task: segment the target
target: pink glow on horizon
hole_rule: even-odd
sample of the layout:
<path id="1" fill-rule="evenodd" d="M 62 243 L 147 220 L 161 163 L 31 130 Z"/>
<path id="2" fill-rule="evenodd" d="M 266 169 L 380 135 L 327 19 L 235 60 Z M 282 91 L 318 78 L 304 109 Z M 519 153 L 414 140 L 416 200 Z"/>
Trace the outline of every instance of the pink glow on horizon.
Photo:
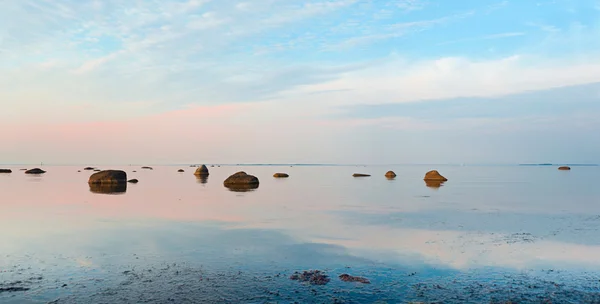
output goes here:
<path id="1" fill-rule="evenodd" d="M 150 150 L 160 153 L 176 150 L 191 149 L 201 141 L 206 145 L 216 146 L 225 144 L 227 140 L 248 129 L 240 126 L 248 116 L 247 113 L 255 111 L 256 106 L 251 104 L 231 104 L 214 106 L 198 106 L 141 117 L 124 120 L 81 122 L 43 123 L 30 122 L 10 123 L 0 123 L 0 136 L 6 149 L 6 153 L 14 153 L 13 159 L 21 155 L 21 151 L 28 151 L 30 157 L 37 159 L 44 158 L 51 158 L 64 152 L 68 152 L 88 155 L 92 159 L 98 154 L 102 154 L 110 158 L 131 158 Z M 115 149 L 119 151 L 110 151 Z"/>

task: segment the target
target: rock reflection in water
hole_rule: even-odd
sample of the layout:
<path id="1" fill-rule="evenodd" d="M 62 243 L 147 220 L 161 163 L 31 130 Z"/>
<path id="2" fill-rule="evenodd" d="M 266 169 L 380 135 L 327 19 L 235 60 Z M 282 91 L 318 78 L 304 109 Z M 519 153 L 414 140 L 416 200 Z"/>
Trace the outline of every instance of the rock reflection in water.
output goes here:
<path id="1" fill-rule="evenodd" d="M 225 186 L 229 191 L 236 192 L 247 192 L 256 190 L 259 186 L 259 184 L 240 184 L 238 185 L 229 185 Z"/>
<path id="2" fill-rule="evenodd" d="M 206 184 L 208 180 L 208 176 L 206 175 L 195 175 L 198 183 L 205 184 Z"/>
<path id="3" fill-rule="evenodd" d="M 127 188 L 127 183 L 113 183 L 111 184 L 89 184 L 90 188 L 90 192 L 101 194 L 123 194 L 126 192 Z"/>
<path id="4" fill-rule="evenodd" d="M 444 182 L 445 181 L 425 181 L 425 183 L 427 187 L 437 189 L 443 186 Z"/>

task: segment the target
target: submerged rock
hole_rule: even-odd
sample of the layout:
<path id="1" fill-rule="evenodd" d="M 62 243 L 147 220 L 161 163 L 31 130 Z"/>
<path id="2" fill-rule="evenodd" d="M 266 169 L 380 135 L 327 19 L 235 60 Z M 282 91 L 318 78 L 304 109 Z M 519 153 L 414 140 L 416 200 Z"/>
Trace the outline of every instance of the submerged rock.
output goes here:
<path id="1" fill-rule="evenodd" d="M 131 179 L 126 182 L 130 183 L 136 183 L 140 182 L 136 179 Z"/>
<path id="2" fill-rule="evenodd" d="M 12 173 L 12 170 L 10 169 L 0 169 L 0 173 Z"/>
<path id="3" fill-rule="evenodd" d="M 385 177 L 389 179 L 394 178 L 397 176 L 394 171 L 388 171 L 387 173 L 386 171 Z"/>
<path id="4" fill-rule="evenodd" d="M 39 168 L 34 168 L 26 171 L 25 170 L 25 174 L 42 174 L 47 172 Z"/>
<path id="5" fill-rule="evenodd" d="M 0 293 L 7 292 L 13 292 L 26 291 L 30 290 L 30 288 L 22 287 L 13 286 L 9 287 L 1 287 L 0 289 Z"/>
<path id="6" fill-rule="evenodd" d="M 186 171 L 182 169 L 179 169 L 178 172 L 181 172 L 179 173 L 184 172 Z"/>
<path id="7" fill-rule="evenodd" d="M 427 172 L 424 178 L 425 181 L 447 181 L 448 179 L 443 176 L 436 170 L 432 170 L 428 172 Z"/>
<path id="8" fill-rule="evenodd" d="M 199 176 L 208 176 L 209 174 L 208 167 L 207 169 L 206 165 L 201 165 L 203 166 L 198 167 L 194 173 L 194 175 Z"/>
<path id="9" fill-rule="evenodd" d="M 358 277 L 352 276 L 348 274 L 343 274 L 339 276 L 340 280 L 344 282 L 356 282 L 366 284 L 370 284 L 370 281 L 367 279 L 363 277 Z"/>
<path id="10" fill-rule="evenodd" d="M 286 173 L 275 173 L 273 176 L 273 177 L 278 178 L 286 178 L 290 176 Z"/>
<path id="11" fill-rule="evenodd" d="M 369 177 L 372 175 L 359 173 L 355 173 L 354 172 L 353 177 Z"/>
<path id="12" fill-rule="evenodd" d="M 291 281 L 292 280 L 296 280 L 302 282 L 307 282 L 313 285 L 326 285 L 330 280 L 328 276 L 323 272 L 319 270 L 310 270 L 308 271 L 303 271 L 302 273 L 296 272 L 290 276 Z"/>
<path id="13" fill-rule="evenodd" d="M 153 170 L 153 168 L 148 166 L 145 166 L 141 167 L 142 169 Z"/>
<path id="14" fill-rule="evenodd" d="M 570 170 L 572 169 L 568 166 L 561 166 L 557 169 L 560 170 Z"/>
<path id="15" fill-rule="evenodd" d="M 82 170 L 86 170 L 90 171 L 96 169 L 93 167 L 86 167 Z"/>
<path id="16" fill-rule="evenodd" d="M 88 181 L 89 184 L 112 184 L 127 183 L 127 175 L 125 171 L 119 170 L 104 170 L 91 175 Z"/>

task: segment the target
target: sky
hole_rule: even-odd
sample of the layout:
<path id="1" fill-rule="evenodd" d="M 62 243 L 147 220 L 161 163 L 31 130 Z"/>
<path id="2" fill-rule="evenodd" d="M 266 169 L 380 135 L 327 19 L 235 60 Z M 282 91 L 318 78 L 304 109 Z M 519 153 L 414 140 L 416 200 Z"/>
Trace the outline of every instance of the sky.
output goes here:
<path id="1" fill-rule="evenodd" d="M 2 0 L 0 10 L 0 163 L 108 164 L 279 163 L 424 164 L 600 163 L 600 0 L 462 0 L 125 0 Z"/>

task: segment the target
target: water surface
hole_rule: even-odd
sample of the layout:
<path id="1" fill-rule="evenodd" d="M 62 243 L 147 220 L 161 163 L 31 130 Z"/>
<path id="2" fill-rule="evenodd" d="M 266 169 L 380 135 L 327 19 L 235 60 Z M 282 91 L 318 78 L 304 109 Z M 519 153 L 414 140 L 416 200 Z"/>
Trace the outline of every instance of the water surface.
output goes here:
<path id="1" fill-rule="evenodd" d="M 162 166 L 147 170 L 132 166 L 105 166 L 101 169 L 121 169 L 141 181 L 109 194 L 86 185 L 91 171 L 82 171 L 83 167 L 56 166 L 43 168 L 48 172 L 40 176 L 26 175 L 15 166 L 12 174 L 0 174 L 0 303 L 240 303 L 406 303 L 413 301 L 444 303 L 475 303 L 511 300 L 526 303 L 560 302 L 591 303 L 600 299 L 600 190 L 595 184 L 595 178 L 600 175 L 600 167 L 577 167 L 565 172 L 550 166 L 234 166 L 209 167 L 210 177 L 198 180 L 190 167 Z M 227 176 L 241 170 L 260 178 L 260 188 L 247 192 L 231 192 L 221 184 Z M 311 269 L 324 270 L 332 280 L 326 286 L 313 286 L 289 280 L 291 273 Z M 450 180 L 439 187 L 428 187 L 422 179 L 429 169 L 436 169 Z M 336 277 L 343 273 L 367 277 L 372 284 L 344 283 Z M 271 176 L 276 172 L 290 173 L 290 179 L 276 179 Z M 394 170 L 398 175 L 393 181 L 383 177 L 387 170 Z M 352 173 L 369 173 L 371 177 L 353 178 Z"/>

